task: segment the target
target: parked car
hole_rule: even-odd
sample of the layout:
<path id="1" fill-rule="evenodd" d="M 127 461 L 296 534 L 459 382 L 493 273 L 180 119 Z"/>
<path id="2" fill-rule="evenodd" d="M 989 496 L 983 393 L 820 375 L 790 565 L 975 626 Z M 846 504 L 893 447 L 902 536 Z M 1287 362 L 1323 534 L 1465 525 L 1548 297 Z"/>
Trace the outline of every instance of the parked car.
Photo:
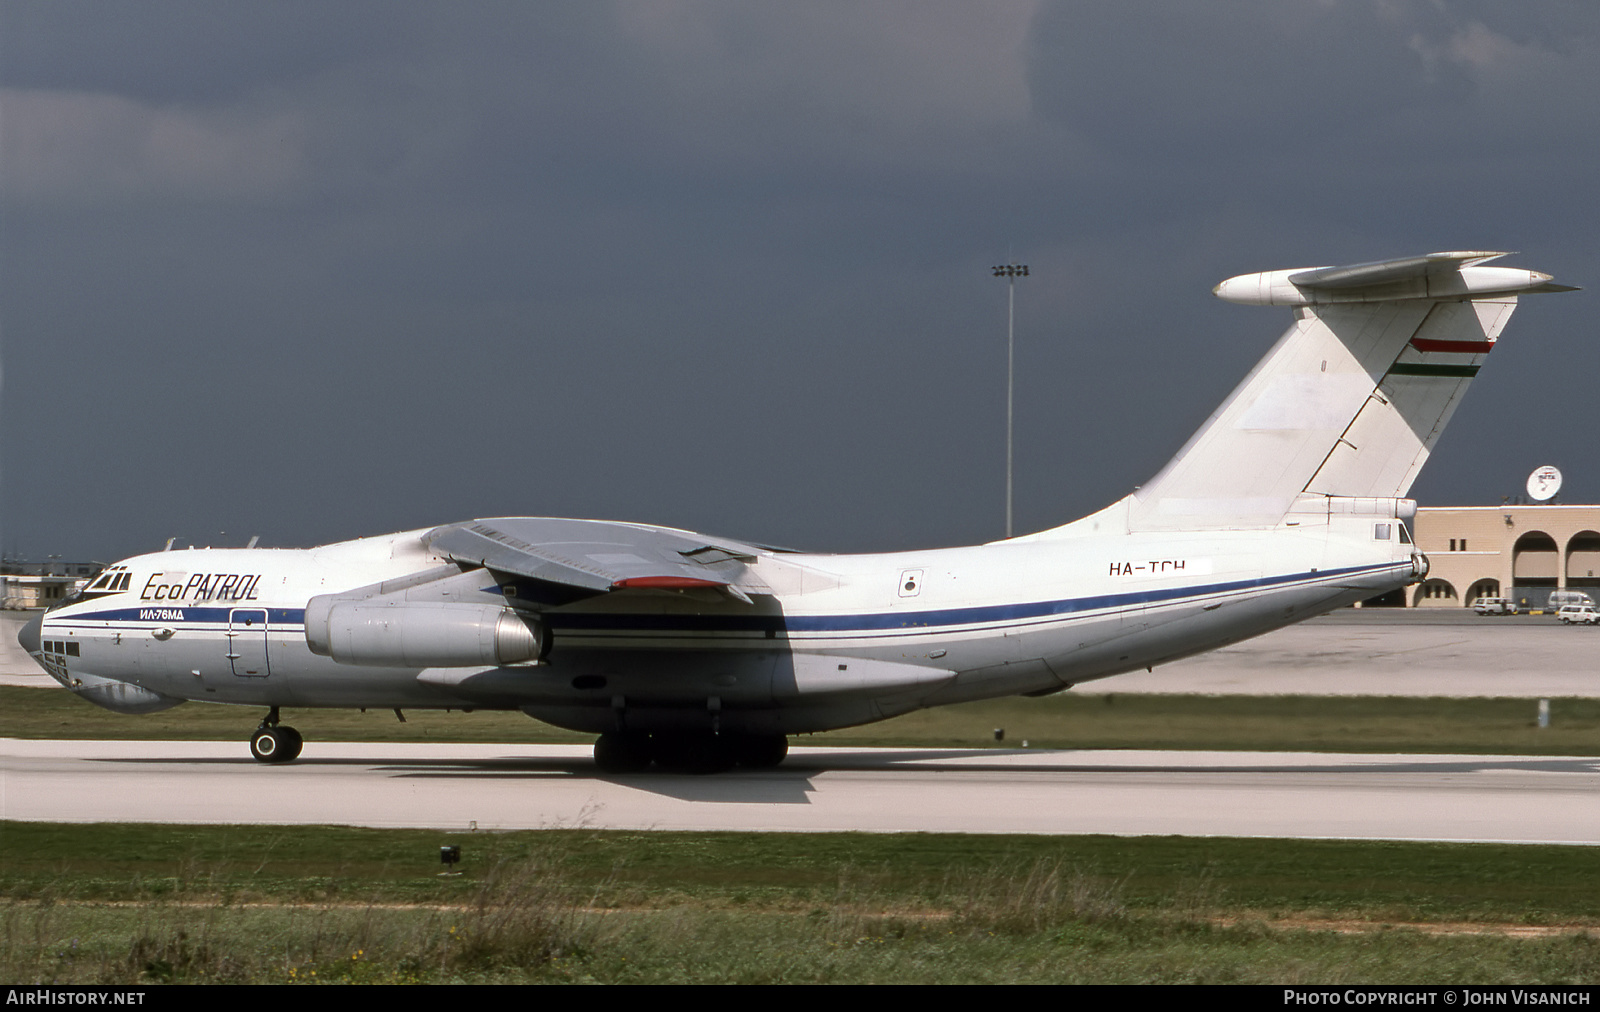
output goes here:
<path id="1" fill-rule="evenodd" d="M 1593 605 L 1584 604 L 1563 606 L 1557 613 L 1557 618 L 1564 623 L 1573 624 L 1581 623 L 1595 625 L 1600 624 L 1600 612 Z"/>
<path id="2" fill-rule="evenodd" d="M 1473 609 L 1479 615 L 1515 615 L 1519 613 L 1519 608 L 1514 602 L 1506 598 L 1494 597 L 1478 597 L 1473 604 Z"/>

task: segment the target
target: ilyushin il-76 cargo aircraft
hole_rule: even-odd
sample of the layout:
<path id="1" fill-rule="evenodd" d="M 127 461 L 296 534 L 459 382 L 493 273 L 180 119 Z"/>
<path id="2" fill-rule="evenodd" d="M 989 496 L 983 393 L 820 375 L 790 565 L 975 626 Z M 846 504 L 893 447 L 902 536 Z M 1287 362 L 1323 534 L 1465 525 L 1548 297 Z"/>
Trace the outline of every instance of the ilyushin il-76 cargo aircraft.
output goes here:
<path id="1" fill-rule="evenodd" d="M 1416 504 L 1405 496 L 1466 389 L 1494 347 L 1521 294 L 1572 290 L 1535 271 L 1484 265 L 1504 253 L 1446 252 L 1405 259 L 1244 275 L 1221 282 L 1214 293 L 1233 303 L 1294 307 L 1291 328 L 1168 464 L 1132 494 L 1083 519 L 1034 534 L 970 547 L 860 555 L 807 554 L 651 525 L 575 519 L 487 518 L 301 550 L 248 549 L 164 551 L 112 564 L 77 595 L 26 624 L 19 640 L 48 672 L 73 692 L 116 712 L 139 714 L 200 700 L 269 708 L 249 741 L 254 758 L 272 764 L 295 759 L 303 738 L 279 718 L 281 708 L 512 709 L 564 728 L 598 734 L 593 757 L 602 772 L 775 766 L 786 756 L 789 735 L 864 724 L 927 707 L 1009 695 L 1038 696 L 1230 644 L 1424 579 L 1429 564 L 1407 533 Z"/>

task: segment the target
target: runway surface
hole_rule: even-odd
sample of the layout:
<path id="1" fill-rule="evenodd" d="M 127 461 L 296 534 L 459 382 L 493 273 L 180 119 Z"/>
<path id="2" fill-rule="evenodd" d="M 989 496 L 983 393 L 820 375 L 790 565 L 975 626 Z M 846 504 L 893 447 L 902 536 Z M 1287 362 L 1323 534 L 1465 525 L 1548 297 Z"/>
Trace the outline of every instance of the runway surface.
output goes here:
<path id="1" fill-rule="evenodd" d="M 1252 836 L 1581 843 L 1600 843 L 1600 758 L 1011 750 L 799 750 L 778 770 L 695 777 L 660 775 L 601 777 L 586 746 L 360 744 L 309 742 L 299 763 L 270 768 L 251 761 L 243 742 L 0 741 L 0 818 L 63 822 L 309 823 L 452 829 L 575 828 Z M 1346 610 L 1197 658 L 1081 686 L 1079 692 L 1269 693 L 1558 697 L 1600 695 L 1600 630 L 1567 628 L 1547 617 L 1481 618 L 1455 610 Z M 0 625 L 0 672 L 10 684 L 56 685 L 14 646 L 14 627 L 26 616 L 6 615 Z"/>
<path id="2" fill-rule="evenodd" d="M 1600 628 L 1569 626 L 1548 615 L 1479 617 L 1466 608 L 1440 609 L 1345 609 L 1232 646 L 1166 665 L 1080 686 L 1079 691 L 1164 693 L 1443 696 L 1486 697 L 1600 697 Z"/>
<path id="3" fill-rule="evenodd" d="M 1593 844 L 1600 841 L 1600 758 L 1282 753 L 984 750 L 796 749 L 778 770 L 703 776 L 648 775 L 601 776 L 582 746 L 308 743 L 298 763 L 272 768 L 249 759 L 243 742 L 0 741 L 0 818 L 27 821 L 319 824 L 483 830 L 557 828 L 1159 835 L 1388 839 Z"/>

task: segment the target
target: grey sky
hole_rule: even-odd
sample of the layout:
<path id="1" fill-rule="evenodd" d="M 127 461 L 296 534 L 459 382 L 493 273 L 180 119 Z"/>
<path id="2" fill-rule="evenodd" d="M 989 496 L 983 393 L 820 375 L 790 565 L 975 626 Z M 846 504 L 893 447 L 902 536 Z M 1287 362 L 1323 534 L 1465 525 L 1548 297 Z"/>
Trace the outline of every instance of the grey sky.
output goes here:
<path id="1" fill-rule="evenodd" d="M 1600 7 L 1580 0 L 1520 3 L 1339 0 L 1138 3 L 125 3 L 0 0 L 0 434 L 0 541 L 7 552 L 117 558 L 164 542 L 301 545 L 488 515 L 567 515 L 657 522 L 817 550 L 868 550 L 989 540 L 1003 529 L 1004 286 L 986 268 L 1013 256 L 1033 266 L 1018 292 L 1018 528 L 1039 529 L 1103 506 L 1155 472 L 1288 324 L 1288 312 L 1220 304 L 1209 289 L 1229 274 L 1464 248 L 1522 250 L 1512 261 L 1592 289 L 1597 282 Z M 1600 453 L 1562 431 L 1594 432 L 1599 355 L 1590 293 L 1526 299 L 1413 493 L 1427 505 L 1497 503 L 1543 462 L 1567 471 L 1566 501 L 1600 500 Z"/>

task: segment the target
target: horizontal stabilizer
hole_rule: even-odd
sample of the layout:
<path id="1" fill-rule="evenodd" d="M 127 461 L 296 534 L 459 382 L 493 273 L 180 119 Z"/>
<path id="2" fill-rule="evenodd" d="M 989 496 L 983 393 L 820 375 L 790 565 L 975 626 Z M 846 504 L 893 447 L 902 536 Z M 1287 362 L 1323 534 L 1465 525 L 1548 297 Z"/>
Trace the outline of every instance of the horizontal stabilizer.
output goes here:
<path id="1" fill-rule="evenodd" d="M 1476 266 L 1507 255 L 1503 252 L 1443 252 L 1423 256 L 1365 263 L 1340 267 L 1317 268 L 1292 274 L 1289 279 L 1298 287 L 1331 290 L 1351 289 L 1397 283 L 1418 278 L 1443 278 L 1465 267 Z"/>
<path id="2" fill-rule="evenodd" d="M 1347 302 L 1363 303 L 1418 299 L 1464 299 L 1575 290 L 1568 286 L 1554 285 L 1549 274 L 1524 269 L 1481 266 L 1486 262 L 1508 254 L 1496 252 L 1460 251 L 1335 267 L 1278 270 L 1237 276 L 1224 281 L 1213 289 L 1218 297 L 1235 303 L 1257 305 L 1305 306 Z"/>

